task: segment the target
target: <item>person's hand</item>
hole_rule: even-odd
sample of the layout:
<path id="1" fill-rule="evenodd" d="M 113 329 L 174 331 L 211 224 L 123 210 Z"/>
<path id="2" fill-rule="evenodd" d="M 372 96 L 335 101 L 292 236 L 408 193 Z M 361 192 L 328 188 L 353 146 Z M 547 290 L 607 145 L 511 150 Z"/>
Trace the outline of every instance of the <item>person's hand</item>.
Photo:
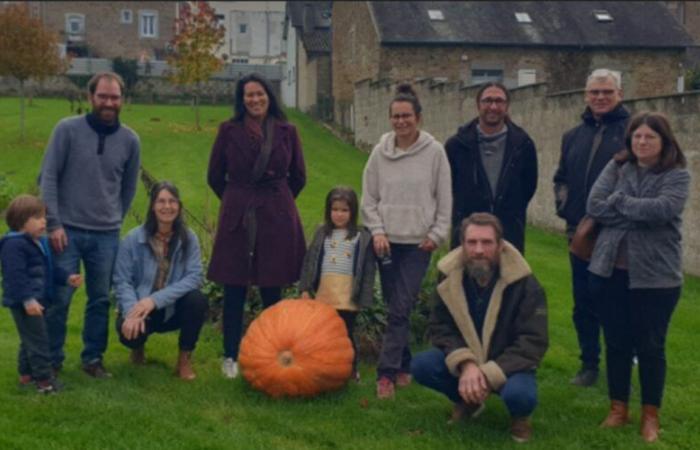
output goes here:
<path id="1" fill-rule="evenodd" d="M 56 253 L 62 253 L 68 245 L 68 239 L 64 229 L 63 228 L 59 228 L 50 232 L 49 236 L 49 240 L 51 245 L 53 249 Z"/>
<path id="2" fill-rule="evenodd" d="M 155 310 L 155 304 L 154 300 L 150 297 L 145 297 L 137 302 L 137 303 L 131 310 L 128 314 L 127 318 L 141 319 L 145 319 L 151 311 Z"/>
<path id="3" fill-rule="evenodd" d="M 25 312 L 30 316 L 42 316 L 43 314 L 44 307 L 37 301 L 33 301 L 25 305 Z"/>
<path id="4" fill-rule="evenodd" d="M 425 237 L 419 245 L 419 248 L 424 251 L 428 252 L 432 252 L 437 249 L 437 245 L 433 240 L 428 237 Z"/>
<path id="5" fill-rule="evenodd" d="M 139 335 L 145 332 L 145 319 L 141 318 L 133 318 L 127 317 L 124 321 L 121 328 L 122 335 L 128 340 L 132 340 L 136 339 Z"/>
<path id="6" fill-rule="evenodd" d="M 373 236 L 373 244 L 374 250 L 377 256 L 382 257 L 390 253 L 390 245 L 388 240 L 385 234 L 378 234 Z"/>
<path id="7" fill-rule="evenodd" d="M 301 294 L 301 298 L 304 299 L 311 299 L 310 293 L 307 291 L 303 291 Z"/>
<path id="8" fill-rule="evenodd" d="M 76 288 L 80 287 L 83 281 L 83 279 L 82 275 L 78 274 L 73 274 L 69 276 L 67 281 L 68 285 L 74 288 Z"/>
<path id="9" fill-rule="evenodd" d="M 467 404 L 480 404 L 484 402 L 488 396 L 490 392 L 489 386 L 483 373 L 473 361 L 469 361 L 464 364 L 459 381 L 458 390 L 460 395 Z"/>

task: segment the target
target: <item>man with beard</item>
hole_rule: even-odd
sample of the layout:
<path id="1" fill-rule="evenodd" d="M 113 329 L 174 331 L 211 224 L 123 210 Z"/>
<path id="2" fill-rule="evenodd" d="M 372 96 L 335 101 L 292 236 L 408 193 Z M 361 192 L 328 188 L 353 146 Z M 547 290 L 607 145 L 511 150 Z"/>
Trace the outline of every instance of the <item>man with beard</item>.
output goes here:
<path id="1" fill-rule="evenodd" d="M 453 250 L 438 262 L 438 268 L 445 277 L 438 285 L 428 331 L 435 348 L 414 356 L 411 370 L 417 382 L 442 393 L 454 402 L 451 422 L 480 414 L 486 399 L 491 393 L 497 393 L 503 400 L 511 416 L 511 437 L 519 443 L 530 439 L 532 432 L 530 417 L 537 403 L 536 370 L 548 346 L 546 295 L 524 258 L 512 245 L 503 239 L 503 229 L 498 219 L 490 213 L 474 213 L 461 223 L 462 247 Z"/>
<path id="2" fill-rule="evenodd" d="M 538 175 L 537 158 L 535 146 L 528 134 L 509 119 L 508 112 L 510 94 L 503 84 L 489 81 L 478 90 L 476 97 L 478 117 L 460 128 L 457 133 L 446 142 L 445 147 L 451 168 L 453 200 L 451 248 L 459 246 L 460 238 L 458 234 L 460 222 L 474 212 L 490 212 L 499 218 L 504 228 L 504 237 L 523 254 L 525 246 L 525 228 L 527 207 L 536 190 Z"/>
<path id="3" fill-rule="evenodd" d="M 105 72 L 96 75 L 88 82 L 88 97 L 93 110 L 86 115 L 62 119 L 54 129 L 45 153 L 39 179 L 41 194 L 48 207 L 47 219 L 50 243 L 55 255 L 56 265 L 71 273 L 78 273 L 81 259 L 84 265 L 87 296 L 82 337 L 84 346 L 81 356 L 83 371 L 94 378 L 104 378 L 112 376 L 103 366 L 102 357 L 107 345 L 108 329 L 109 297 L 113 267 L 119 243 L 119 232 L 123 219 L 131 204 L 136 190 L 140 160 L 140 143 L 136 133 L 118 122 L 124 84 L 119 74 Z M 56 372 L 61 369 L 65 356 L 63 350 L 69 306 L 73 293 L 73 289 L 60 287 L 46 313 L 46 319 L 50 341 L 52 364 Z"/>

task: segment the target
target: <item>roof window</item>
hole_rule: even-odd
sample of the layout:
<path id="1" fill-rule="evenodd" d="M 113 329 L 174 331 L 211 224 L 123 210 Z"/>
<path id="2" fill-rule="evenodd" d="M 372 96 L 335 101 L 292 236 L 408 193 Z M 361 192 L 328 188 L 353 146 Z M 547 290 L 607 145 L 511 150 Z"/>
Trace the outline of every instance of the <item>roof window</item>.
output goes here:
<path id="1" fill-rule="evenodd" d="M 530 16 L 527 12 L 515 12 L 515 17 L 518 23 L 532 23 L 532 20 Z"/>
<path id="2" fill-rule="evenodd" d="M 612 22 L 613 18 L 611 14 L 606 10 L 594 10 L 593 13 L 596 19 L 600 22 Z"/>
<path id="3" fill-rule="evenodd" d="M 440 10 L 428 10 L 428 13 L 430 20 L 440 21 L 445 20 L 443 12 Z"/>

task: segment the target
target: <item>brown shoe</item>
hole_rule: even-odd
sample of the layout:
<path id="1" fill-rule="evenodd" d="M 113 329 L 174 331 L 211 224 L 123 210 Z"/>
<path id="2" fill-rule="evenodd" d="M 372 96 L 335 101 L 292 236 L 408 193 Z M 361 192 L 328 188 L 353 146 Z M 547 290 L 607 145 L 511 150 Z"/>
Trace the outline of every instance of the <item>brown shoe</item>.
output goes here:
<path id="1" fill-rule="evenodd" d="M 603 428 L 616 428 L 624 426 L 630 423 L 628 408 L 628 404 L 618 400 L 612 400 L 610 410 L 608 415 L 600 425 Z"/>
<path id="2" fill-rule="evenodd" d="M 395 384 L 389 377 L 381 376 L 377 382 L 376 387 L 376 394 L 378 399 L 390 399 L 394 398 L 395 392 Z"/>
<path id="3" fill-rule="evenodd" d="M 412 375 L 409 373 L 403 372 L 401 372 L 397 374 L 396 379 L 396 383 L 395 383 L 397 387 L 406 387 L 410 385 L 412 381 Z"/>
<path id="4" fill-rule="evenodd" d="M 640 433 L 642 437 L 645 441 L 650 443 L 658 440 L 658 435 L 660 430 L 660 426 L 658 414 L 658 407 L 651 405 L 642 405 L 642 411 Z"/>
<path id="5" fill-rule="evenodd" d="M 518 443 L 523 443 L 527 442 L 531 439 L 532 435 L 532 428 L 529 417 L 525 417 L 521 418 L 513 418 L 511 421 L 510 432 L 513 440 Z"/>
<path id="6" fill-rule="evenodd" d="M 131 350 L 130 356 L 130 360 L 132 364 L 137 365 L 143 365 L 146 363 L 145 354 L 145 350 L 143 346 L 139 347 Z"/>
<path id="7" fill-rule="evenodd" d="M 111 378 L 112 374 L 107 371 L 104 367 L 101 360 L 96 360 L 90 363 L 83 364 L 82 369 L 85 373 L 92 377 L 100 379 Z"/>
<path id="8" fill-rule="evenodd" d="M 184 351 L 180 351 L 176 369 L 176 373 L 181 379 L 190 381 L 195 379 L 196 375 L 192 368 L 191 363 L 191 352 Z"/>
<path id="9" fill-rule="evenodd" d="M 485 408 L 485 404 L 467 404 L 462 401 L 454 404 L 450 418 L 447 423 L 450 425 L 460 422 L 466 418 L 471 419 L 475 419 L 482 413 Z"/>

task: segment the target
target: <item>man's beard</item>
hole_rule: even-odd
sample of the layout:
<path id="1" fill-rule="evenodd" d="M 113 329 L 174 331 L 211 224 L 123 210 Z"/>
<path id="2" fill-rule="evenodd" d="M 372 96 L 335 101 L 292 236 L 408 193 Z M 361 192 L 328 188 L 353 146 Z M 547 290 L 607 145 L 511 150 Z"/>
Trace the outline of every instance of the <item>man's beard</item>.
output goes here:
<path id="1" fill-rule="evenodd" d="M 485 285 L 491 280 L 495 272 L 496 267 L 494 263 L 486 258 L 482 258 L 474 259 L 466 258 L 465 263 L 469 276 L 477 281 L 478 284 Z"/>
<path id="2" fill-rule="evenodd" d="M 113 124 L 117 122 L 119 118 L 119 109 L 115 108 L 105 107 L 93 107 L 93 114 L 97 117 L 99 121 L 103 122 L 105 124 L 109 125 Z M 103 111 L 112 111 L 111 119 L 103 116 Z"/>

